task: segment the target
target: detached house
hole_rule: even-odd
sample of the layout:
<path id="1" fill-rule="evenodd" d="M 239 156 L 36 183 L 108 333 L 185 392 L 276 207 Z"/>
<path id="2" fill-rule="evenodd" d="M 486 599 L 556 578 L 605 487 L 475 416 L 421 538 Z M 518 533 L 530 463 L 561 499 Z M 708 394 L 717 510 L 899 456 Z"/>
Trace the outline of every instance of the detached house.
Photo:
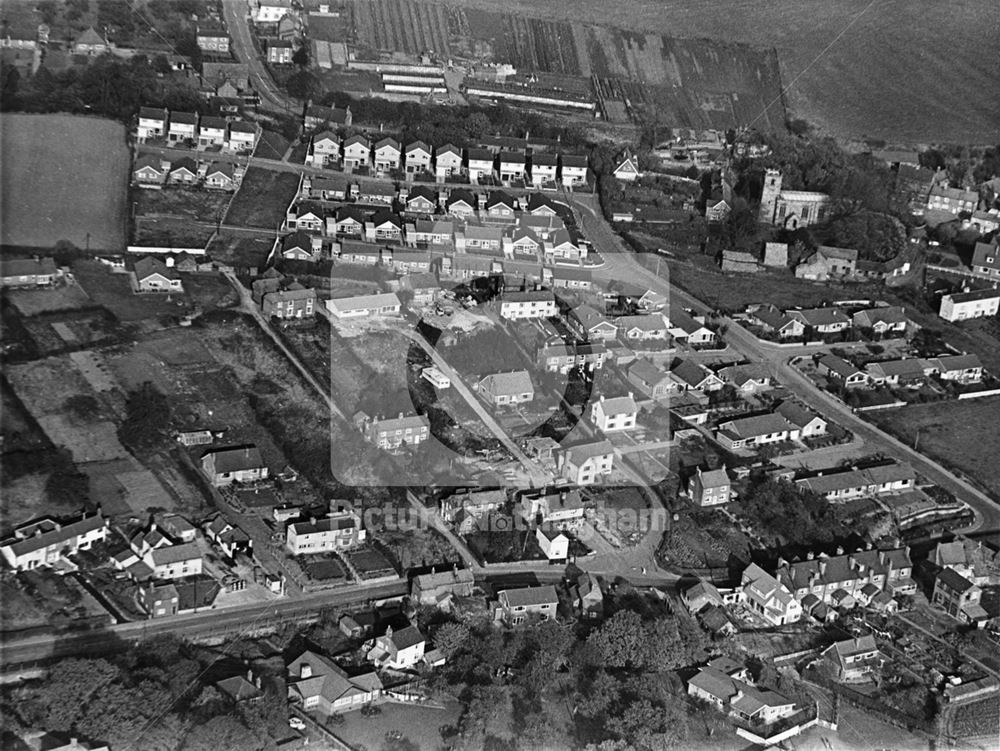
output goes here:
<path id="1" fill-rule="evenodd" d="M 226 140 L 227 122 L 224 118 L 211 116 L 205 116 L 200 119 L 198 138 L 198 148 L 205 148 L 213 146 L 222 146 Z"/>
<path id="2" fill-rule="evenodd" d="M 991 243 L 986 243 L 980 242 L 976 243 L 971 263 L 971 267 L 974 272 L 991 277 L 1000 277 L 1000 241 L 995 240 Z"/>
<path id="3" fill-rule="evenodd" d="M 860 311 L 853 315 L 853 325 L 864 331 L 869 331 L 878 336 L 885 336 L 891 334 L 905 334 L 908 324 L 908 320 L 902 307 L 898 306 L 889 306 Z"/>
<path id="4" fill-rule="evenodd" d="M 243 154 L 252 153 L 257 143 L 260 133 L 257 125 L 248 122 L 238 121 L 233 121 L 229 123 L 228 137 L 224 145 L 224 151 L 239 154 Z"/>
<path id="5" fill-rule="evenodd" d="M 777 335 L 779 339 L 790 339 L 802 337 L 805 331 L 805 326 L 802 321 L 793 318 L 771 305 L 766 305 L 758 308 L 749 314 L 751 322 L 758 326 L 766 333 Z"/>
<path id="6" fill-rule="evenodd" d="M 606 398 L 603 394 L 591 407 L 591 420 L 602 432 L 612 432 L 628 430 L 635 428 L 638 412 L 638 408 L 631 393 L 623 397 Z"/>
<path id="7" fill-rule="evenodd" d="M 316 300 L 316 291 L 312 289 L 307 289 L 296 283 L 286 289 L 265 294 L 262 299 L 261 304 L 262 312 L 265 317 L 273 316 L 283 320 L 308 319 L 314 315 Z"/>
<path id="8" fill-rule="evenodd" d="M 353 512 L 345 511 L 330 514 L 324 518 L 289 524 L 286 531 L 286 548 L 292 556 L 347 550 L 356 546 L 366 539 L 366 531 L 361 528 L 361 521 Z"/>
<path id="9" fill-rule="evenodd" d="M 314 236 L 302 230 L 297 230 L 293 233 L 285 236 L 279 242 L 280 254 L 283 259 L 289 260 L 312 261 L 317 260 L 322 243 L 322 237 Z"/>
<path id="10" fill-rule="evenodd" d="M 536 542 L 549 562 L 558 561 L 565 561 L 568 557 L 568 550 L 570 539 L 562 530 L 549 527 L 539 526 L 535 528 Z"/>
<path id="11" fill-rule="evenodd" d="M 135 162 L 133 169 L 133 181 L 141 187 L 158 187 L 164 183 L 170 170 L 170 163 L 162 160 L 158 156 L 148 154 L 139 157 Z"/>
<path id="12" fill-rule="evenodd" d="M 511 182 L 524 181 L 526 177 L 526 159 L 523 153 L 516 152 L 501 152 L 499 156 L 499 173 L 501 182 L 506 184 Z"/>
<path id="13" fill-rule="evenodd" d="M 835 642 L 821 653 L 824 662 L 839 682 L 848 683 L 869 681 L 878 674 L 885 661 L 885 657 L 880 651 L 872 635 L 868 634 L 850 639 Z"/>
<path id="14" fill-rule="evenodd" d="M 206 452 L 203 456 L 201 462 L 202 469 L 215 487 L 227 486 L 233 483 L 250 483 L 266 479 L 268 475 L 268 467 L 264 462 L 259 449 L 251 444 L 243 447 L 224 449 Z"/>
<path id="15" fill-rule="evenodd" d="M 383 209 L 375 213 L 365 224 L 365 240 L 371 243 L 402 243 L 403 226 L 399 217 L 389 210 Z"/>
<path id="16" fill-rule="evenodd" d="M 445 203 L 446 213 L 460 218 L 466 220 L 474 219 L 478 202 L 475 195 L 470 191 L 463 189 L 454 189 L 449 195 Z"/>
<path id="17" fill-rule="evenodd" d="M 391 626 L 386 629 L 385 634 L 376 639 L 373 646 L 368 653 L 367 659 L 381 669 L 401 670 L 409 670 L 415 668 L 424 658 L 426 643 L 425 638 L 416 626 L 409 626 L 403 629 L 395 630 Z"/>
<path id="18" fill-rule="evenodd" d="M 606 440 L 591 443 L 581 444 L 564 449 L 558 455 L 558 466 L 563 477 L 576 485 L 590 485 L 598 481 L 600 477 L 610 475 L 613 469 L 614 449 L 611 443 Z"/>
<path id="19" fill-rule="evenodd" d="M 981 382 L 983 375 L 983 366 L 978 356 L 973 354 L 944 356 L 930 359 L 929 363 L 931 372 L 937 374 L 940 379 L 947 381 L 953 381 L 964 384 Z"/>
<path id="20" fill-rule="evenodd" d="M 193 144 L 197 142 L 198 130 L 198 116 L 196 113 L 180 112 L 174 112 L 170 114 L 167 136 L 168 142 L 172 144 L 187 142 Z"/>
<path id="21" fill-rule="evenodd" d="M 827 353 L 819 359 L 816 366 L 818 373 L 841 382 L 848 388 L 866 386 L 869 377 L 865 371 L 839 357 Z"/>
<path id="22" fill-rule="evenodd" d="M 332 222 L 332 232 L 330 220 L 327 218 L 327 232 L 338 237 L 342 236 L 359 238 L 363 235 L 366 216 L 365 212 L 353 206 L 341 206 L 337 210 Z"/>
<path id="23" fill-rule="evenodd" d="M 194 160 L 188 157 L 183 157 L 171 166 L 168 177 L 168 182 L 172 184 L 194 184 L 198 179 L 198 165 Z"/>
<path id="24" fill-rule="evenodd" d="M 801 606 L 789 589 L 782 584 L 774 577 L 768 574 L 756 564 L 752 564 L 742 573 L 741 586 L 744 601 L 752 611 L 759 615 L 772 625 L 783 625 L 796 622 L 803 616 Z"/>
<path id="25" fill-rule="evenodd" d="M 166 109 L 159 109 L 147 107 L 141 107 L 138 116 L 138 123 L 136 136 L 138 143 L 144 143 L 149 140 L 162 138 L 166 135 L 167 131 L 168 114 Z"/>
<path id="26" fill-rule="evenodd" d="M 982 588 L 951 568 L 945 568 L 940 571 L 935 580 L 931 604 L 944 609 L 950 616 L 967 623 L 976 623 L 985 621 L 988 617 L 987 611 L 981 606 Z"/>
<path id="27" fill-rule="evenodd" d="M 612 341 L 617 338 L 618 327 L 603 314 L 591 306 L 585 304 L 574 308 L 567 322 L 581 337 L 594 341 Z"/>
<path id="28" fill-rule="evenodd" d="M 613 319 L 616 326 L 627 342 L 639 342 L 653 340 L 666 340 L 668 336 L 668 324 L 663 314 L 651 315 L 623 316 Z"/>
<path id="29" fill-rule="evenodd" d="M 237 185 L 237 175 L 233 165 L 228 162 L 213 162 L 206 171 L 204 182 L 205 187 L 213 189 L 231 191 L 235 189 Z"/>
<path id="30" fill-rule="evenodd" d="M 731 481 L 725 468 L 703 471 L 699 466 L 688 482 L 688 494 L 696 505 L 704 507 L 727 503 L 733 498 Z"/>
<path id="31" fill-rule="evenodd" d="M 558 599 L 555 588 L 549 584 L 545 586 L 503 590 L 498 593 L 498 618 L 509 627 L 519 626 L 530 618 L 538 618 L 543 620 L 554 619 L 557 613 Z"/>
<path id="32" fill-rule="evenodd" d="M 533 186 L 537 187 L 554 184 L 557 178 L 558 159 L 556 155 L 544 154 L 536 154 L 531 157 L 531 182 Z"/>
<path id="33" fill-rule="evenodd" d="M 435 174 L 439 180 L 446 180 L 453 176 L 461 174 L 463 161 L 461 149 L 449 143 L 438 148 L 435 153 Z"/>
<path id="34" fill-rule="evenodd" d="M 487 375 L 478 382 L 477 389 L 486 401 L 495 407 L 514 405 L 532 401 L 534 397 L 534 391 L 528 371 L 523 370 Z"/>
<path id="35" fill-rule="evenodd" d="M 570 187 L 578 185 L 585 185 L 587 181 L 588 161 L 586 156 L 568 155 L 563 154 L 560 158 L 560 175 L 561 181 L 564 186 Z"/>
<path id="36" fill-rule="evenodd" d="M 724 422 L 719 425 L 716 436 L 720 444 L 729 449 L 749 449 L 771 443 L 777 443 L 798 437 L 798 429 L 793 426 L 780 414 L 772 413 L 759 416 L 741 418 Z"/>
<path id="37" fill-rule="evenodd" d="M 404 202 L 405 209 L 408 213 L 423 214 L 433 214 L 437 207 L 438 203 L 436 191 L 424 185 L 418 185 L 411 190 L 407 195 Z"/>
<path id="38" fill-rule="evenodd" d="M 634 385 L 645 395 L 655 400 L 661 399 L 678 390 L 677 385 L 667 372 L 657 367 L 648 359 L 642 358 L 633 362 L 627 369 L 627 380 Z"/>
<path id="39" fill-rule="evenodd" d="M 157 258 L 148 256 L 136 262 L 133 273 L 135 292 L 183 293 L 183 285 L 179 275 L 174 267 L 169 266 Z"/>
<path id="40" fill-rule="evenodd" d="M 468 149 L 466 153 L 467 155 L 467 168 L 470 181 L 473 185 L 478 184 L 483 180 L 488 181 L 492 179 L 494 175 L 494 168 L 495 158 L 493 153 L 485 149 Z"/>
<path id="41" fill-rule="evenodd" d="M 172 580 L 202 574 L 203 562 L 201 551 L 197 543 L 192 542 L 156 548 L 147 552 L 142 561 L 153 570 L 152 578 Z"/>
<path id="42" fill-rule="evenodd" d="M 852 322 L 850 318 L 840 310 L 836 308 L 819 308 L 815 309 L 793 310 L 787 312 L 792 319 L 800 321 L 803 326 L 821 334 L 829 334 L 841 332 L 850 328 Z"/>
<path id="43" fill-rule="evenodd" d="M 344 169 L 348 171 L 352 171 L 359 168 L 368 166 L 370 162 L 371 152 L 371 145 L 366 137 L 359 135 L 354 135 L 346 139 L 343 144 L 343 155 Z"/>
<path id="44" fill-rule="evenodd" d="M 340 138 L 330 130 L 325 130 L 313 136 L 311 143 L 311 149 L 306 158 L 306 163 L 315 166 L 323 167 L 338 164 L 340 156 Z"/>
<path id="45" fill-rule="evenodd" d="M 794 401 L 787 399 L 780 403 L 775 412 L 785 418 L 797 432 L 800 439 L 810 438 L 826 434 L 828 424 L 826 420 Z"/>
<path id="46" fill-rule="evenodd" d="M 916 481 L 916 474 L 911 465 L 894 463 L 861 469 L 853 469 L 844 471 L 825 473 L 813 477 L 803 478 L 796 481 L 798 487 L 809 490 L 822 496 L 829 502 L 844 502 L 866 496 L 880 496 L 914 490 Z"/>
<path id="47" fill-rule="evenodd" d="M 431 148 L 424 141 L 415 141 L 406 145 L 404 153 L 405 155 L 405 170 L 407 174 L 412 175 L 418 174 L 426 171 L 430 171 L 432 158 Z"/>
<path id="48" fill-rule="evenodd" d="M 734 716 L 756 728 L 762 728 L 795 713 L 795 704 L 793 700 L 773 691 L 759 688 L 710 665 L 702 669 L 689 680 L 687 688 L 688 694 L 711 704 L 724 713 Z"/>
<path id="49" fill-rule="evenodd" d="M 500 227 L 484 226 L 469 223 L 455 230 L 454 240 L 456 250 L 460 253 L 482 254 L 496 256 L 503 256 L 503 236 Z"/>
<path id="50" fill-rule="evenodd" d="M 392 138 L 388 137 L 382 139 L 375 143 L 373 152 L 374 158 L 374 168 L 377 173 L 383 173 L 399 169 L 401 153 L 401 147 L 398 141 Z"/>
<path id="51" fill-rule="evenodd" d="M 512 219 L 515 215 L 517 204 L 516 200 L 508 194 L 502 191 L 490 191 L 487 196 L 484 208 L 487 217 L 496 218 Z"/>
<path id="52" fill-rule="evenodd" d="M 638 161 L 628 149 L 620 155 L 616 166 L 613 171 L 613 177 L 624 182 L 635 182 L 641 175 L 638 164 Z"/>

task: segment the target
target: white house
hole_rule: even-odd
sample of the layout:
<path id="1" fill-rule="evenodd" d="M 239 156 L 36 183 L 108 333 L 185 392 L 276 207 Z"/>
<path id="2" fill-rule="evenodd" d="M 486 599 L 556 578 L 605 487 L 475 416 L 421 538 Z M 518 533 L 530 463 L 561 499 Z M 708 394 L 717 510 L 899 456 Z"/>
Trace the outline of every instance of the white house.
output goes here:
<path id="1" fill-rule="evenodd" d="M 389 316 L 399 316 L 401 307 L 401 302 L 395 293 L 381 293 L 379 294 L 365 295 L 346 298 L 329 299 L 325 303 L 326 307 L 333 317 L 338 319 L 357 318 L 379 318 Z"/>
<path id="2" fill-rule="evenodd" d="M 344 168 L 349 171 L 369 165 L 371 152 L 371 145 L 366 137 L 359 135 L 354 135 L 345 140 L 342 148 Z"/>
<path id="3" fill-rule="evenodd" d="M 248 445 L 241 447 L 216 450 L 206 452 L 201 461 L 202 468 L 214 486 L 219 487 L 226 486 L 236 482 L 254 482 L 268 478 L 268 468 L 263 459 L 260 451 L 256 446 Z"/>
<path id="4" fill-rule="evenodd" d="M 291 9 L 291 0 L 260 0 L 254 19 L 256 23 L 278 23 Z"/>
<path id="5" fill-rule="evenodd" d="M 996 289 L 983 289 L 979 290 L 946 295 L 942 298 L 939 314 L 941 318 L 952 322 L 977 318 L 995 316 L 1000 308 L 1000 292 Z"/>
<path id="6" fill-rule="evenodd" d="M 601 431 L 610 432 L 629 430 L 635 428 L 638 408 L 631 393 L 626 396 L 607 399 L 603 395 L 593 405 L 591 409 L 591 420 Z"/>
<path id="7" fill-rule="evenodd" d="M 198 128 L 198 115 L 195 113 L 181 112 L 174 112 L 170 114 L 167 136 L 168 142 L 173 143 L 188 141 L 194 142 L 197 140 Z"/>
<path id="8" fill-rule="evenodd" d="M 361 528 L 361 520 L 349 510 L 330 514 L 322 518 L 288 525 L 286 532 L 286 548 L 291 555 L 299 555 L 339 551 L 354 547 L 366 539 L 366 531 Z"/>
<path id="9" fill-rule="evenodd" d="M 107 539 L 108 525 L 101 512 L 91 514 L 83 514 L 78 518 L 70 520 L 58 520 L 51 517 L 46 517 L 15 528 L 12 537 L 0 543 L 0 555 L 15 570 L 29 570 L 42 566 L 49 566 L 59 561 L 64 555 L 73 554 L 82 549 L 89 549 L 94 543 Z"/>
<path id="10" fill-rule="evenodd" d="M 754 612 L 773 625 L 783 625 L 796 622 L 802 617 L 802 608 L 790 590 L 778 581 L 775 577 L 768 574 L 756 564 L 751 564 L 743 573 L 741 579 L 741 587 L 745 604 Z"/>
<path id="11" fill-rule="evenodd" d="M 138 143 L 144 143 L 151 139 L 163 138 L 166 134 L 167 130 L 168 115 L 166 109 L 161 109 L 145 107 L 141 107 L 139 111 L 137 131 L 136 135 Z"/>
<path id="12" fill-rule="evenodd" d="M 427 144 L 421 141 L 416 141 L 406 145 L 404 153 L 405 155 L 405 171 L 409 174 L 416 174 L 430 170 L 431 165 L 432 155 L 430 148 Z"/>
<path id="13" fill-rule="evenodd" d="M 307 163 L 316 166 L 325 166 L 338 163 L 340 155 L 340 138 L 329 129 L 315 135 L 312 139 L 312 143 L 311 154 L 306 155 Z"/>
<path id="14" fill-rule="evenodd" d="M 614 449 L 609 441 L 604 440 L 598 442 L 582 444 L 570 447 L 560 452 L 558 456 L 559 468 L 564 478 L 577 485 L 587 485 L 594 484 L 600 477 L 610 475 L 613 469 Z"/>
<path id="15" fill-rule="evenodd" d="M 459 148 L 449 143 L 442 146 L 437 149 L 435 155 L 435 173 L 439 180 L 444 180 L 452 176 L 460 174 L 462 169 L 462 153 Z"/>
<path id="16" fill-rule="evenodd" d="M 563 561 L 568 557 L 569 537 L 562 531 L 558 529 L 546 528 L 539 526 L 535 530 L 537 543 L 549 561 Z"/>
<path id="17" fill-rule="evenodd" d="M 494 173 L 494 165 L 495 159 L 493 153 L 485 149 L 467 149 L 467 166 L 469 178 L 472 184 L 478 184 L 482 178 L 491 178 Z"/>
<path id="18" fill-rule="evenodd" d="M 538 290 L 532 291 L 505 293 L 502 297 L 500 303 L 500 313 L 501 317 L 514 320 L 521 320 L 535 318 L 548 318 L 556 315 L 558 310 L 555 298 L 551 291 Z"/>
<path id="19" fill-rule="evenodd" d="M 252 152 L 256 146 L 259 135 L 258 127 L 252 123 L 240 121 L 233 121 L 229 123 L 228 137 L 225 142 L 223 151 L 240 154 Z"/>
<path id="20" fill-rule="evenodd" d="M 197 543 L 192 542 L 175 545 L 170 545 L 163 547 L 158 547 L 147 552 L 142 561 L 153 570 L 153 577 L 159 579 L 177 579 L 202 573 L 203 563 L 201 551 Z"/>
<path id="21" fill-rule="evenodd" d="M 560 158 L 560 173 L 562 185 L 571 187 L 578 185 L 585 185 L 587 181 L 588 162 L 586 156 L 568 155 L 563 154 Z"/>
<path id="22" fill-rule="evenodd" d="M 415 668 L 424 657 L 426 642 L 425 638 L 416 626 L 411 626 L 395 631 L 391 626 L 386 629 L 385 634 L 376 639 L 373 647 L 368 651 L 367 659 L 378 667 L 396 670 L 406 670 Z"/>
<path id="23" fill-rule="evenodd" d="M 531 157 L 530 163 L 531 181 L 533 186 L 539 187 L 546 184 L 555 183 L 557 177 L 558 159 L 556 155 L 544 154 L 536 154 Z"/>
<path id="24" fill-rule="evenodd" d="M 399 142 L 390 137 L 386 137 L 375 143 L 373 152 L 374 158 L 374 167 L 377 173 L 382 173 L 399 169 L 401 154 L 401 148 Z"/>

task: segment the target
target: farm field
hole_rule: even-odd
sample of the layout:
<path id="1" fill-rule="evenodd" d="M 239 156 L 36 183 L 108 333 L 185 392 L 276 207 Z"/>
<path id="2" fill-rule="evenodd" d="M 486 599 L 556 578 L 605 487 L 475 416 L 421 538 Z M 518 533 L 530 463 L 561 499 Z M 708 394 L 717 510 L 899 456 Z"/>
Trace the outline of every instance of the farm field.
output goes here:
<path id="1" fill-rule="evenodd" d="M 4 114 L 0 119 L 0 133 L 3 168 L 0 172 L 0 213 L 4 217 L 0 229 L 0 244 L 47 249 L 62 240 L 93 251 L 120 252 L 125 244 L 125 204 L 129 159 L 122 125 L 109 120 L 63 115 Z"/>
<path id="2" fill-rule="evenodd" d="M 919 449 L 948 467 L 956 469 L 975 480 L 993 496 L 1000 495 L 1000 468 L 995 459 L 1000 449 L 1000 436 L 996 428 L 1000 413 L 1000 398 L 993 397 L 964 401 L 953 401 L 909 406 L 905 408 L 869 413 L 869 420 L 912 446 L 919 430 Z"/>
<path id="3" fill-rule="evenodd" d="M 284 219 L 286 210 L 298 188 L 299 178 L 295 173 L 277 172 L 251 167 L 247 172 L 223 222 L 229 225 L 275 229 Z"/>
<path id="4" fill-rule="evenodd" d="M 886 0 L 873 4 L 860 0 L 831 3 L 815 0 L 742 2 L 733 0 L 709 4 L 687 0 L 627 0 L 615 4 L 611 13 L 603 0 L 512 0 L 504 5 L 505 12 L 562 23 L 576 31 L 576 25 L 612 23 L 621 28 L 666 35 L 679 39 L 711 39 L 776 49 L 791 117 L 801 117 L 838 136 L 879 138 L 901 142 L 959 142 L 994 143 L 1000 120 L 1000 97 L 996 89 L 997 62 L 995 55 L 984 62 L 982 50 L 995 48 L 996 30 L 992 6 L 979 0 L 960 0 L 944 4 L 926 0 Z M 452 0 L 452 6 L 466 8 L 466 15 L 497 10 L 492 0 Z M 941 45 L 941 39 L 962 39 L 962 45 Z M 616 45 L 603 45 L 617 54 Z"/>

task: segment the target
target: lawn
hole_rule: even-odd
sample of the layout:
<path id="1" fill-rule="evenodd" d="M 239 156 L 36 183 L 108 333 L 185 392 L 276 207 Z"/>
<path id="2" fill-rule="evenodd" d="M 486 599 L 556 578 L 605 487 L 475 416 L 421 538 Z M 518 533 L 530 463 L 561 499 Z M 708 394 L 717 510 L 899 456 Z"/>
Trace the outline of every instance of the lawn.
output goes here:
<path id="1" fill-rule="evenodd" d="M 949 467 L 954 468 L 975 480 L 992 496 L 1000 495 L 1000 467 L 995 460 L 1000 450 L 1000 434 L 997 430 L 997 421 L 1000 416 L 1000 397 L 955 401 L 910 406 L 906 408 L 865 415 L 875 424 L 913 446 L 919 432 L 919 450 Z"/>
<path id="2" fill-rule="evenodd" d="M 363 747 L 372 751 L 383 748 L 410 748 L 428 751 L 442 747 L 443 741 L 439 729 L 444 726 L 456 725 L 462 713 L 462 704 L 451 700 L 439 708 L 389 703 L 381 705 L 381 713 L 372 717 L 365 717 L 359 710 L 344 714 L 344 724 L 331 726 L 334 734 L 355 748 Z M 409 739 L 411 745 L 404 745 L 403 740 L 387 743 L 387 733 L 394 732 L 402 734 L 402 739 Z"/>
<path id="3" fill-rule="evenodd" d="M 121 252 L 125 243 L 125 209 L 129 162 L 123 125 L 109 120 L 63 115 L 4 114 L 0 119 L 0 137 L 2 141 L 3 168 L 0 172 L 0 244 L 49 249 L 62 239 L 92 251 Z"/>
<path id="4" fill-rule="evenodd" d="M 121 322 L 134 322 L 183 315 L 187 312 L 188 306 L 185 295 L 171 294 L 151 294 L 137 295 L 133 291 L 127 274 L 112 273 L 100 263 L 89 261 L 80 261 L 73 266 L 74 274 L 79 284 L 95 303 L 105 307 Z"/>
<path id="5" fill-rule="evenodd" d="M 296 194 L 299 182 L 299 176 L 293 173 L 272 171 L 251 167 L 247 172 L 225 218 L 225 223 L 229 225 L 274 229 L 284 220 L 286 210 Z"/>

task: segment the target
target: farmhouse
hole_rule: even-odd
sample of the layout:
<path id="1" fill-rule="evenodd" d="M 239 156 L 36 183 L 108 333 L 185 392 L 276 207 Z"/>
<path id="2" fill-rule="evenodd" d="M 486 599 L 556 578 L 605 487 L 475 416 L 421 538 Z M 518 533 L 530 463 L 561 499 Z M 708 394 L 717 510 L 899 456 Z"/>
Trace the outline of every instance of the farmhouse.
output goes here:
<path id="1" fill-rule="evenodd" d="M 88 549 L 96 542 L 106 540 L 108 531 L 107 522 L 99 511 L 92 514 L 83 514 L 71 520 L 58 520 L 51 517 L 45 517 L 15 528 L 12 537 L 0 543 L 0 555 L 14 570 L 28 570 L 57 563 L 66 555 L 71 555 L 82 549 Z"/>
<path id="2" fill-rule="evenodd" d="M 576 445 L 562 450 L 558 455 L 558 466 L 564 478 L 577 485 L 590 485 L 598 481 L 599 477 L 610 475 L 613 467 L 614 449 L 611 443 L 606 440 L 596 442 Z"/>
<path id="3" fill-rule="evenodd" d="M 771 413 L 760 416 L 741 418 L 721 423 L 716 433 L 716 437 L 720 444 L 729 449 L 751 448 L 771 443 L 781 442 L 798 437 L 798 429 L 789 423 L 781 414 Z"/>
<path id="4" fill-rule="evenodd" d="M 534 391 L 528 371 L 524 370 L 518 370 L 505 373 L 487 375 L 478 382 L 477 389 L 484 399 L 492 405 L 497 407 L 530 402 L 534 397 Z"/>
<path id="5" fill-rule="evenodd" d="M 942 298 L 939 314 L 941 318 L 952 322 L 977 318 L 995 316 L 1000 308 L 1000 291 L 993 289 L 979 290 L 946 295 Z"/>
<path id="6" fill-rule="evenodd" d="M 325 517 L 309 521 L 289 524 L 286 531 L 286 549 L 292 555 L 300 555 L 331 552 L 349 549 L 364 541 L 366 533 L 361 527 L 361 521 L 353 512 L 343 511 L 329 514 Z"/>
<path id="7" fill-rule="evenodd" d="M 638 408 L 631 393 L 626 396 L 610 398 L 601 395 L 591 408 L 591 420 L 602 432 L 612 432 L 628 430 L 635 428 Z"/>
<path id="8" fill-rule="evenodd" d="M 0 287 L 42 287 L 52 285 L 62 274 L 51 257 L 36 257 L 28 259 L 0 259 Z"/>
<path id="9" fill-rule="evenodd" d="M 148 256 L 135 263 L 132 275 L 134 282 L 133 287 L 136 292 L 163 292 L 168 293 L 183 292 L 183 284 L 175 268 L 152 256 Z"/>
<path id="10" fill-rule="evenodd" d="M 338 298 L 327 300 L 325 304 L 328 311 L 337 319 L 360 318 L 380 318 L 388 316 L 399 316 L 401 303 L 396 293 L 381 293 L 379 294 L 365 295 L 346 298 Z"/>
<path id="11" fill-rule="evenodd" d="M 201 461 L 202 469 L 215 487 L 229 486 L 233 483 L 250 483 L 266 479 L 268 475 L 268 467 L 264 462 L 259 449 L 252 444 L 247 446 L 209 451 L 204 454 Z"/>
<path id="12" fill-rule="evenodd" d="M 288 697 L 291 702 L 300 705 L 305 711 L 314 711 L 323 716 L 359 708 L 371 703 L 382 695 L 383 686 L 376 672 L 370 672 L 351 677 L 338 665 L 324 656 L 307 650 L 292 661 L 287 668 Z"/>

